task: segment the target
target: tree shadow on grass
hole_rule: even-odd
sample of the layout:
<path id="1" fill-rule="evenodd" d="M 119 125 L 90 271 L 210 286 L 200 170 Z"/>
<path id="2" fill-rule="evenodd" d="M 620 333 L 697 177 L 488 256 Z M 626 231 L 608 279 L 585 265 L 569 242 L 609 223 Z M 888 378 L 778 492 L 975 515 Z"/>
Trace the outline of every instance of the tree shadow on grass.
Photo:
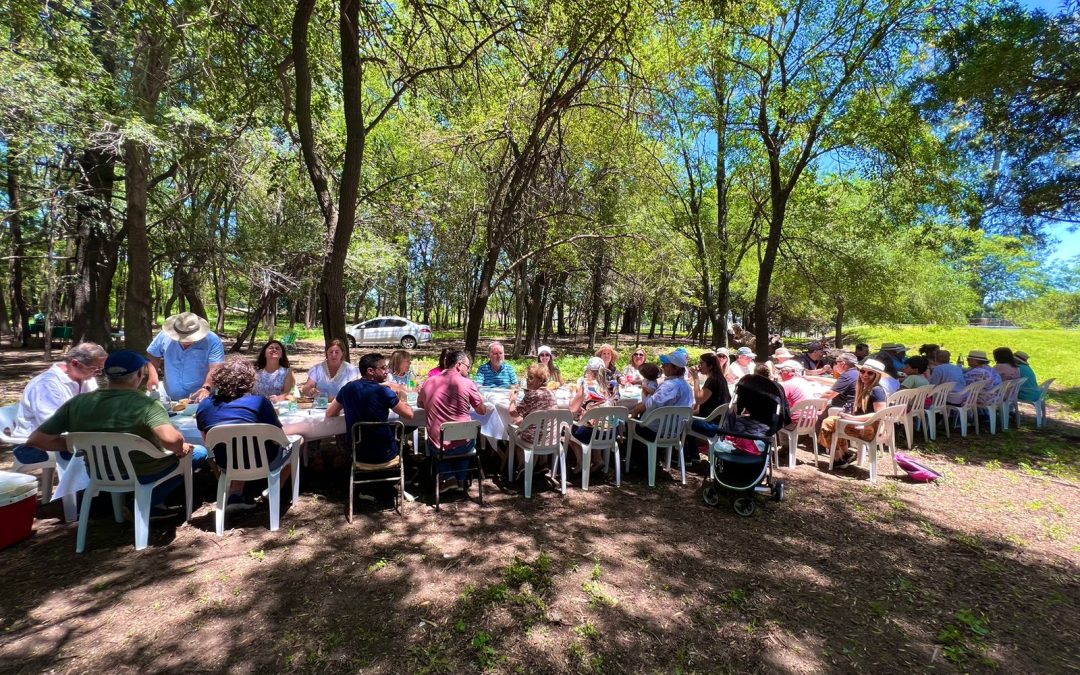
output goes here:
<path id="1" fill-rule="evenodd" d="M 1080 592 L 1074 566 L 1058 560 L 1037 559 L 1000 540 L 975 537 L 927 517 L 913 518 L 906 502 L 860 482 L 823 479 L 810 470 L 789 475 L 789 499 L 747 519 L 702 505 L 695 487 L 666 483 L 651 490 L 631 476 L 623 486 L 541 493 L 530 500 L 489 490 L 485 508 L 464 500 L 446 505 L 440 515 L 420 503 L 407 505 L 405 516 L 365 508 L 351 526 L 345 522 L 343 503 L 304 496 L 273 534 L 252 514 L 221 538 L 188 525 L 166 546 L 134 552 L 128 527 L 96 521 L 94 545 L 82 556 L 73 555 L 73 528 L 53 527 L 4 553 L 0 669 L 11 671 L 118 669 L 160 671 L 447 672 L 808 672 L 841 670 L 1055 672 L 1077 662 Z M 1033 641 L 1031 626 L 1053 626 Z"/>

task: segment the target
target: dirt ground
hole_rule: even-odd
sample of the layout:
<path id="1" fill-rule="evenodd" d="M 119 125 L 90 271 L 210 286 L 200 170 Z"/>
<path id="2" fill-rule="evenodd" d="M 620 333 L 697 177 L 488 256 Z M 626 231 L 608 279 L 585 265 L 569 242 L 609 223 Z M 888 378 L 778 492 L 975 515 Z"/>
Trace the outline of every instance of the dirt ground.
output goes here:
<path id="1" fill-rule="evenodd" d="M 131 524 L 115 524 L 106 508 L 90 522 L 87 553 L 74 555 L 76 524 L 63 524 L 57 503 L 41 507 L 32 538 L 1 553 L 0 670 L 7 672 L 363 672 L 367 673 L 548 672 L 681 673 L 972 672 L 1037 673 L 1077 672 L 1080 654 L 1080 428 L 1056 419 L 1037 432 L 1028 413 L 1020 430 L 926 444 L 918 433 L 914 453 L 947 475 L 930 486 L 893 478 L 887 462 L 876 487 L 858 467 L 830 474 L 815 467 L 813 453 L 800 448 L 797 468 L 776 471 L 788 489 L 784 503 L 768 502 L 749 520 L 735 515 L 725 500 L 717 509 L 701 503 L 702 476 L 691 475 L 685 487 L 669 477 L 650 490 L 641 474 L 626 475 L 622 486 L 596 481 L 587 493 L 572 485 L 565 497 L 547 487 L 528 500 L 487 480 L 484 505 L 458 497 L 435 513 L 425 494 L 398 513 L 364 501 L 353 524 L 345 522 L 345 477 L 332 468 L 302 472 L 302 497 L 283 514 L 281 530 L 271 534 L 265 507 L 228 518 L 225 537 L 215 537 L 210 478 L 195 481 L 200 504 L 191 523 L 153 528 L 149 548 L 136 553 Z M 29 353 L 0 351 L 0 401 L 11 402 L 28 377 L 45 367 Z M 312 365 L 318 351 L 308 345 L 300 363 Z M 11 466 L 10 448 L 1 448 L 0 468 Z"/>

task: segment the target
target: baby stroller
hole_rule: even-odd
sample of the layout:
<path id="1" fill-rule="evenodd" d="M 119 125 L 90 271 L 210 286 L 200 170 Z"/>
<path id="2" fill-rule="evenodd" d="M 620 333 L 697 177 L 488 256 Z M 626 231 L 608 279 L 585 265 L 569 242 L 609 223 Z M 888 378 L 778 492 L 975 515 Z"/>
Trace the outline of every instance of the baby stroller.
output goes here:
<path id="1" fill-rule="evenodd" d="M 718 428 L 717 439 L 728 437 L 764 443 L 764 451 L 760 454 L 750 454 L 743 452 L 730 452 L 712 445 L 709 453 L 711 481 L 706 486 L 703 493 L 704 502 L 712 507 L 718 505 L 722 493 L 729 494 L 735 513 L 745 517 L 752 516 L 756 509 L 755 493 L 768 494 L 776 501 L 782 501 L 784 496 L 784 481 L 772 479 L 771 455 L 775 435 L 780 428 L 790 423 L 790 411 L 785 394 L 780 386 L 768 378 L 755 375 L 747 375 L 736 384 L 734 397 Z"/>

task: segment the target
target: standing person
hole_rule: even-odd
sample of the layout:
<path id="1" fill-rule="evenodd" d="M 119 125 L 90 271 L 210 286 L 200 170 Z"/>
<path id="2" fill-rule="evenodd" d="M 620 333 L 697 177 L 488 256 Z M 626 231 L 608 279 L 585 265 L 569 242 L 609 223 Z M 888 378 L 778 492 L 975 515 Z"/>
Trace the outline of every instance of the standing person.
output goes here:
<path id="1" fill-rule="evenodd" d="M 853 353 L 845 352 L 838 356 L 833 367 L 833 374 L 836 379 L 830 390 L 822 394 L 822 398 L 830 402 L 831 406 L 846 408 L 854 399 L 859 377 L 859 364 Z"/>
<path id="2" fill-rule="evenodd" d="M 1002 380 L 1014 380 L 1022 377 L 1019 368 L 1012 350 L 1008 347 L 998 347 L 993 352 L 993 357 L 995 361 L 994 370 L 998 373 Z"/>
<path id="3" fill-rule="evenodd" d="M 623 384 L 640 384 L 642 378 L 639 369 L 646 362 L 647 356 L 646 350 L 642 347 L 637 347 L 631 355 L 629 364 L 622 370 L 620 382 Z"/>
<path id="4" fill-rule="evenodd" d="M 454 351 L 447 355 L 448 369 L 440 376 L 428 379 L 420 390 L 417 404 L 427 412 L 427 449 L 429 455 L 436 456 L 441 451 L 444 457 L 470 453 L 475 445 L 475 439 L 447 444 L 442 443 L 442 425 L 448 422 L 471 420 L 470 412 L 474 410 L 481 415 L 487 414 L 488 410 L 474 382 L 468 378 L 471 362 L 468 352 Z M 467 459 L 449 459 L 439 463 L 439 473 L 443 483 L 442 490 L 455 489 L 466 479 Z"/>
<path id="5" fill-rule="evenodd" d="M 53 364 L 50 368 L 36 376 L 26 385 L 17 407 L 11 435 L 18 438 L 26 438 L 65 403 L 80 394 L 91 392 L 98 389 L 95 376 L 102 374 L 107 355 L 102 347 L 92 342 L 83 342 L 72 347 L 65 353 L 61 362 Z M 16 446 L 13 450 L 14 457 L 23 464 L 32 464 L 46 461 L 49 455 L 28 443 Z M 60 453 L 62 471 L 71 456 L 65 449 Z"/>
<path id="6" fill-rule="evenodd" d="M 225 359 L 224 346 L 219 337 L 211 331 L 207 320 L 191 312 L 183 312 L 167 318 L 163 324 L 162 329 L 147 348 L 152 368 L 148 385 L 152 388 L 157 385 L 159 378 L 163 374 L 166 393 L 173 400 L 188 399 L 194 402 L 199 402 L 211 393 L 210 375 Z"/>
<path id="7" fill-rule="evenodd" d="M 326 395 L 329 400 L 335 398 L 339 391 L 345 384 L 358 378 L 360 374 L 356 367 L 344 359 L 345 349 L 344 344 L 341 340 L 333 339 L 325 349 L 325 360 L 315 365 L 308 373 L 308 379 L 301 388 L 301 392 L 308 397 L 314 396 L 318 392 Z"/>
<path id="8" fill-rule="evenodd" d="M 839 419 L 852 420 L 866 420 L 875 413 L 887 407 L 887 394 L 880 384 L 881 377 L 885 374 L 885 365 L 875 359 L 868 359 L 858 370 L 858 382 L 851 410 L 846 410 L 838 416 L 827 417 L 822 423 L 819 440 L 821 447 L 831 448 L 833 436 Z M 856 452 L 848 450 L 847 441 L 839 440 L 834 455 L 834 468 L 843 468 L 854 462 L 857 456 Z M 858 427 L 848 427 L 848 433 L 868 441 L 874 438 L 877 431 L 877 423 Z"/>
<path id="9" fill-rule="evenodd" d="M 930 384 L 937 385 L 949 382 L 953 384 L 953 390 L 947 395 L 947 402 L 955 405 L 963 402 L 962 390 L 967 386 L 963 370 L 960 366 L 951 363 L 951 353 L 944 349 L 938 349 L 935 354 L 936 365 L 929 379 Z"/>
<path id="10" fill-rule="evenodd" d="M 1014 353 L 1014 358 L 1017 363 L 1020 374 L 1026 380 L 1020 390 L 1019 395 L 1019 400 L 1030 402 L 1038 401 L 1042 394 L 1041 388 L 1038 381 L 1035 373 L 1029 363 L 1029 355 L 1022 351 L 1018 351 Z"/>
<path id="11" fill-rule="evenodd" d="M 545 367 L 547 374 L 547 383 L 553 382 L 560 386 L 564 385 L 564 380 L 558 367 L 555 362 L 552 350 L 549 346 L 543 345 L 538 349 L 537 356 L 537 362 Z"/>
<path id="12" fill-rule="evenodd" d="M 281 428 L 282 424 L 272 403 L 265 396 L 254 392 L 259 380 L 259 372 L 248 361 L 235 358 L 227 361 L 214 371 L 211 377 L 214 393 L 200 403 L 196 413 L 196 422 L 205 442 L 206 432 L 219 425 L 261 423 Z M 255 503 L 244 500 L 245 481 L 236 481 L 231 486 L 226 508 L 233 509 L 251 508 Z M 289 448 L 283 449 L 275 443 L 266 449 L 270 469 L 275 470 L 288 462 L 290 455 Z M 216 465 L 223 470 L 227 465 L 227 450 L 224 443 L 209 449 Z M 284 484 L 287 480 L 291 470 L 286 466 L 281 475 Z M 253 487 L 261 489 L 260 485 L 252 483 Z"/>
<path id="13" fill-rule="evenodd" d="M 279 340 L 270 340 L 261 349 L 257 357 L 255 365 L 257 369 L 257 380 L 252 393 L 256 395 L 263 396 L 274 402 L 285 400 L 293 389 L 295 385 L 295 380 L 284 345 Z"/>
<path id="14" fill-rule="evenodd" d="M 757 355 L 748 347 L 740 347 L 736 353 L 736 361 L 728 365 L 727 376 L 728 383 L 736 384 L 743 377 L 754 372 L 754 359 Z"/>
<path id="15" fill-rule="evenodd" d="M 902 383 L 902 388 L 907 389 L 911 389 L 930 385 L 930 383 L 926 376 L 928 365 L 927 359 L 922 356 L 912 356 L 907 359 L 904 366 L 905 377 Z"/>
<path id="16" fill-rule="evenodd" d="M 387 422 L 390 410 L 394 412 L 404 421 L 413 419 L 414 413 L 409 404 L 386 385 L 390 369 L 384 356 L 379 353 L 369 353 L 360 358 L 359 365 L 360 378 L 349 382 L 342 386 L 335 399 L 326 410 L 325 418 L 332 418 L 344 411 L 348 436 L 351 443 L 353 426 L 358 422 Z M 355 449 L 355 460 L 367 464 L 383 464 L 399 456 L 400 449 L 396 438 L 389 427 L 362 428 L 360 442 Z"/>
<path id="17" fill-rule="evenodd" d="M 604 343 L 595 351 L 595 356 L 599 357 L 603 360 L 604 366 L 609 376 L 613 376 L 618 372 L 616 362 L 618 358 L 619 354 L 611 344 Z"/>
<path id="18" fill-rule="evenodd" d="M 481 386 L 490 387 L 508 387 L 518 384 L 518 377 L 512 365 L 505 363 L 505 349 L 501 342 L 494 341 L 489 346 L 489 361 L 479 367 L 475 381 Z"/>
<path id="19" fill-rule="evenodd" d="M 137 479 L 141 484 L 150 484 L 175 470 L 181 457 L 192 454 L 193 467 L 202 466 L 207 455 L 204 447 L 186 443 L 180 431 L 170 423 L 168 414 L 161 405 L 140 391 L 140 383 L 148 374 L 150 365 L 147 359 L 136 351 L 120 350 L 109 355 L 104 364 L 104 371 L 108 379 L 109 387 L 74 397 L 66 402 L 29 437 L 28 445 L 50 451 L 66 451 L 66 443 L 61 434 L 68 432 L 117 432 L 138 435 L 161 449 L 170 451 L 175 456 L 153 457 L 136 451 L 130 455 Z M 183 482 L 182 476 L 176 476 L 153 489 L 151 503 L 151 518 L 170 517 L 173 513 L 163 508 L 164 498 Z"/>
<path id="20" fill-rule="evenodd" d="M 677 350 L 671 354 L 661 355 L 660 360 L 665 378 L 654 394 L 644 401 L 637 404 L 630 414 L 638 417 L 658 407 L 673 406 L 694 407 L 694 391 L 686 380 L 685 373 L 687 363 L 685 353 Z M 650 440 L 655 439 L 659 421 L 654 421 L 650 427 L 641 426 L 637 427 L 637 434 Z"/>

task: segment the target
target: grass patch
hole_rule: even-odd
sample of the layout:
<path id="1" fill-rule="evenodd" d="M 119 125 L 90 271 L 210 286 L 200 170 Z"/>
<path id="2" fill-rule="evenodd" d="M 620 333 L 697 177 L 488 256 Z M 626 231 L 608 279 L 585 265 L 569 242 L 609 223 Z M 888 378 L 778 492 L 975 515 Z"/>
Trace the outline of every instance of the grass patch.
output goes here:
<path id="1" fill-rule="evenodd" d="M 985 640 L 990 631 L 988 620 L 985 615 L 976 613 L 968 609 L 963 609 L 954 614 L 954 620 L 945 626 L 938 634 L 936 641 L 942 648 L 942 652 L 946 659 L 958 665 L 977 660 L 981 666 L 992 667 L 997 664 L 988 656 Z"/>

